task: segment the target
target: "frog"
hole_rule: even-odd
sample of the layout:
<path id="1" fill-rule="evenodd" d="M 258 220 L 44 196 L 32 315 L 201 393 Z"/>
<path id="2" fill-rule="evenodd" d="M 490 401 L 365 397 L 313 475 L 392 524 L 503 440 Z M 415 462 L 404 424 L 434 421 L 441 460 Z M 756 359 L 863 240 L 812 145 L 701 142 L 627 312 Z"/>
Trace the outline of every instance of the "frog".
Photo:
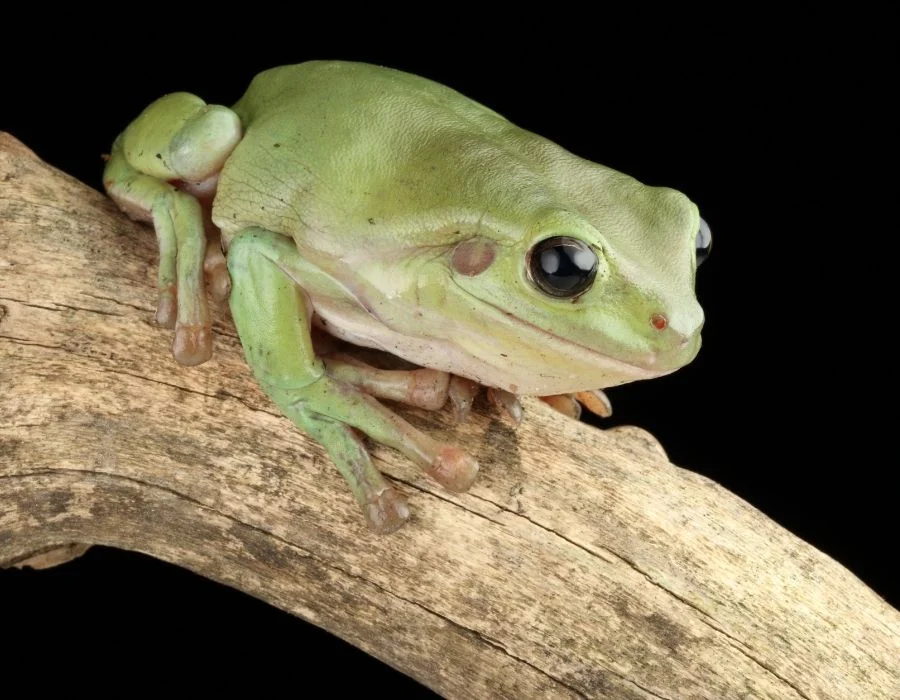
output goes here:
<path id="1" fill-rule="evenodd" d="M 210 298 L 227 302 L 248 364 L 263 391 L 287 419 L 322 446 L 346 481 L 370 528 L 379 534 L 393 532 L 412 517 L 405 496 L 375 467 L 364 437 L 401 452 L 448 492 L 466 492 L 480 471 L 476 454 L 418 430 L 390 406 L 392 401 L 434 411 L 450 403 L 458 420 L 464 419 L 481 388 L 515 420 L 521 420 L 521 396 L 537 396 L 575 418 L 582 405 L 602 415 L 610 411 L 604 388 L 670 374 L 691 362 L 699 352 L 704 313 L 695 295 L 696 270 L 711 249 L 711 234 L 695 203 L 676 189 L 646 185 L 623 173 L 574 154 L 445 85 L 403 71 L 367 63 L 320 60 L 268 69 L 258 74 L 233 107 L 211 104 L 189 92 L 170 93 L 149 104 L 114 141 L 102 178 L 108 195 L 129 217 L 153 226 L 159 247 L 157 323 L 174 330 L 172 354 L 180 365 L 197 366 L 212 357 Z M 321 337 L 382 352 L 412 365 L 386 370 L 333 346 L 321 349 Z"/>

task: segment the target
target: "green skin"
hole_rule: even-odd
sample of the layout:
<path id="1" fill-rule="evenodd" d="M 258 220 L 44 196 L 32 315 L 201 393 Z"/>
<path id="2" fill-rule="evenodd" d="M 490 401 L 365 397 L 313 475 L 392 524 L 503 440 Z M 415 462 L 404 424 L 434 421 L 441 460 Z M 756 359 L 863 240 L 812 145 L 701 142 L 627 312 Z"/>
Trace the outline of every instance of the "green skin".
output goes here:
<path id="1" fill-rule="evenodd" d="M 698 209 L 683 195 L 671 189 L 648 187 L 625 175 L 577 157 L 444 86 L 394 70 L 359 63 L 311 62 L 261 72 L 235 107 L 211 106 L 187 92 L 168 95 L 149 106 L 116 140 L 103 178 L 108 193 L 132 217 L 154 223 L 160 247 L 158 321 L 175 329 L 174 356 L 182 364 L 199 364 L 211 355 L 211 339 L 206 294 L 227 298 L 249 363 L 262 387 L 288 418 L 326 447 L 376 531 L 391 532 L 410 516 L 403 500 L 375 468 L 353 428 L 406 454 L 450 490 L 466 490 L 478 471 L 477 461 L 462 450 L 423 435 L 375 399 L 381 396 L 436 409 L 449 396 L 460 406 L 471 400 L 473 382 L 517 395 L 559 396 L 667 374 L 692 361 L 699 349 L 703 313 L 694 295 Z M 558 235 L 586 242 L 599 259 L 591 288 L 574 298 L 557 298 L 541 290 L 529 272 L 529 254 L 535 243 Z M 382 349 L 428 369 L 386 373 L 343 356 L 318 357 L 310 334 L 313 325 L 354 344 Z M 218 228 L 228 263 L 207 244 Z"/>

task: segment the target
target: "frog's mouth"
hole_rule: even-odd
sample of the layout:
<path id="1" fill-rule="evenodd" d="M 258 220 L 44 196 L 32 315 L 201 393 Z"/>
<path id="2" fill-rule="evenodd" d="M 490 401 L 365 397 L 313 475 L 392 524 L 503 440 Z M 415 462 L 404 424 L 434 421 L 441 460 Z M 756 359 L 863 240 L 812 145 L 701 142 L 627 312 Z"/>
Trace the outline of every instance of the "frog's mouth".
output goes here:
<path id="1" fill-rule="evenodd" d="M 516 317 L 511 313 L 484 299 L 479 299 L 480 302 L 505 319 L 511 320 L 513 324 L 520 328 L 524 328 L 538 339 L 546 347 L 557 349 L 561 360 L 571 358 L 621 379 L 615 383 L 619 384 L 639 380 L 656 378 L 676 371 L 690 360 L 670 366 L 660 365 L 657 354 L 648 354 L 643 362 L 630 362 L 613 357 L 596 348 L 564 336 L 557 335 L 523 318 Z"/>

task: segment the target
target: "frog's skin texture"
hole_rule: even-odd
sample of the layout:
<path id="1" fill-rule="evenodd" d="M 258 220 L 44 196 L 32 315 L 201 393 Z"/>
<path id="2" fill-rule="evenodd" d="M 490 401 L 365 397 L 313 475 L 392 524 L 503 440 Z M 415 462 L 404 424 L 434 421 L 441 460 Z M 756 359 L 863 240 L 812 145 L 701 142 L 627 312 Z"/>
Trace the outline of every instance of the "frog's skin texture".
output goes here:
<path id="1" fill-rule="evenodd" d="M 379 396 L 437 409 L 449 397 L 462 417 L 480 384 L 490 388 L 492 400 L 517 413 L 516 395 L 540 395 L 571 416 L 579 410 L 570 395 L 670 373 L 691 361 L 699 349 L 703 314 L 694 294 L 698 209 L 679 191 L 646 186 L 621 173 L 577 157 L 448 88 L 402 72 L 359 63 L 311 62 L 261 72 L 234 108 L 208 105 L 188 93 L 171 93 L 151 105 L 117 138 L 103 178 L 108 192 L 131 217 L 153 222 L 160 248 L 158 321 L 175 329 L 174 356 L 185 365 L 206 361 L 212 348 L 205 287 L 228 301 L 249 363 L 261 385 L 288 418 L 326 447 L 376 531 L 392 531 L 410 516 L 403 499 L 376 470 L 354 429 L 405 453 L 448 489 L 462 491 L 471 484 L 479 468 L 473 456 L 420 433 L 377 400 Z M 321 356 L 313 346 L 312 327 L 354 344 L 381 349 L 421 366 L 422 370 L 385 372 L 338 353 Z M 583 289 L 558 289 L 560 251 L 571 252 L 576 276 L 594 277 Z M 586 406 L 608 407 L 599 392 L 577 394 Z M 228 265 L 213 243 L 218 228 Z"/>

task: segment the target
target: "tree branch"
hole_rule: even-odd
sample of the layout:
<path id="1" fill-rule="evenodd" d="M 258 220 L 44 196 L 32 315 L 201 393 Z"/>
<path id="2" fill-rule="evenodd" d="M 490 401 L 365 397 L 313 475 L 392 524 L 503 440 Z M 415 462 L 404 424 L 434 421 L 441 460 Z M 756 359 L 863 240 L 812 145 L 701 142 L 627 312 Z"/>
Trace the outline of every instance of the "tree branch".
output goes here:
<path id="1" fill-rule="evenodd" d="M 80 554 L 69 543 L 103 544 L 149 553 L 250 593 L 329 630 L 449 697 L 765 698 L 895 698 L 900 696 L 900 615 L 852 574 L 713 482 L 670 464 L 652 438 L 636 428 L 603 432 L 567 419 L 537 401 L 527 401 L 524 423 L 514 430 L 484 408 L 458 429 L 449 426 L 449 414 L 404 410 L 405 417 L 433 434 L 444 433 L 478 453 L 483 470 L 470 495 L 445 493 L 392 451 L 375 447 L 375 460 L 408 497 L 414 519 L 394 536 L 371 535 L 347 489 L 321 449 L 282 418 L 253 382 L 227 314 L 219 308 L 214 359 L 199 368 L 181 368 L 170 358 L 171 333 L 153 325 L 156 252 L 151 232 L 127 221 L 105 197 L 42 163 L 13 137 L 1 135 L 0 150 L 0 563 L 51 565 Z"/>

